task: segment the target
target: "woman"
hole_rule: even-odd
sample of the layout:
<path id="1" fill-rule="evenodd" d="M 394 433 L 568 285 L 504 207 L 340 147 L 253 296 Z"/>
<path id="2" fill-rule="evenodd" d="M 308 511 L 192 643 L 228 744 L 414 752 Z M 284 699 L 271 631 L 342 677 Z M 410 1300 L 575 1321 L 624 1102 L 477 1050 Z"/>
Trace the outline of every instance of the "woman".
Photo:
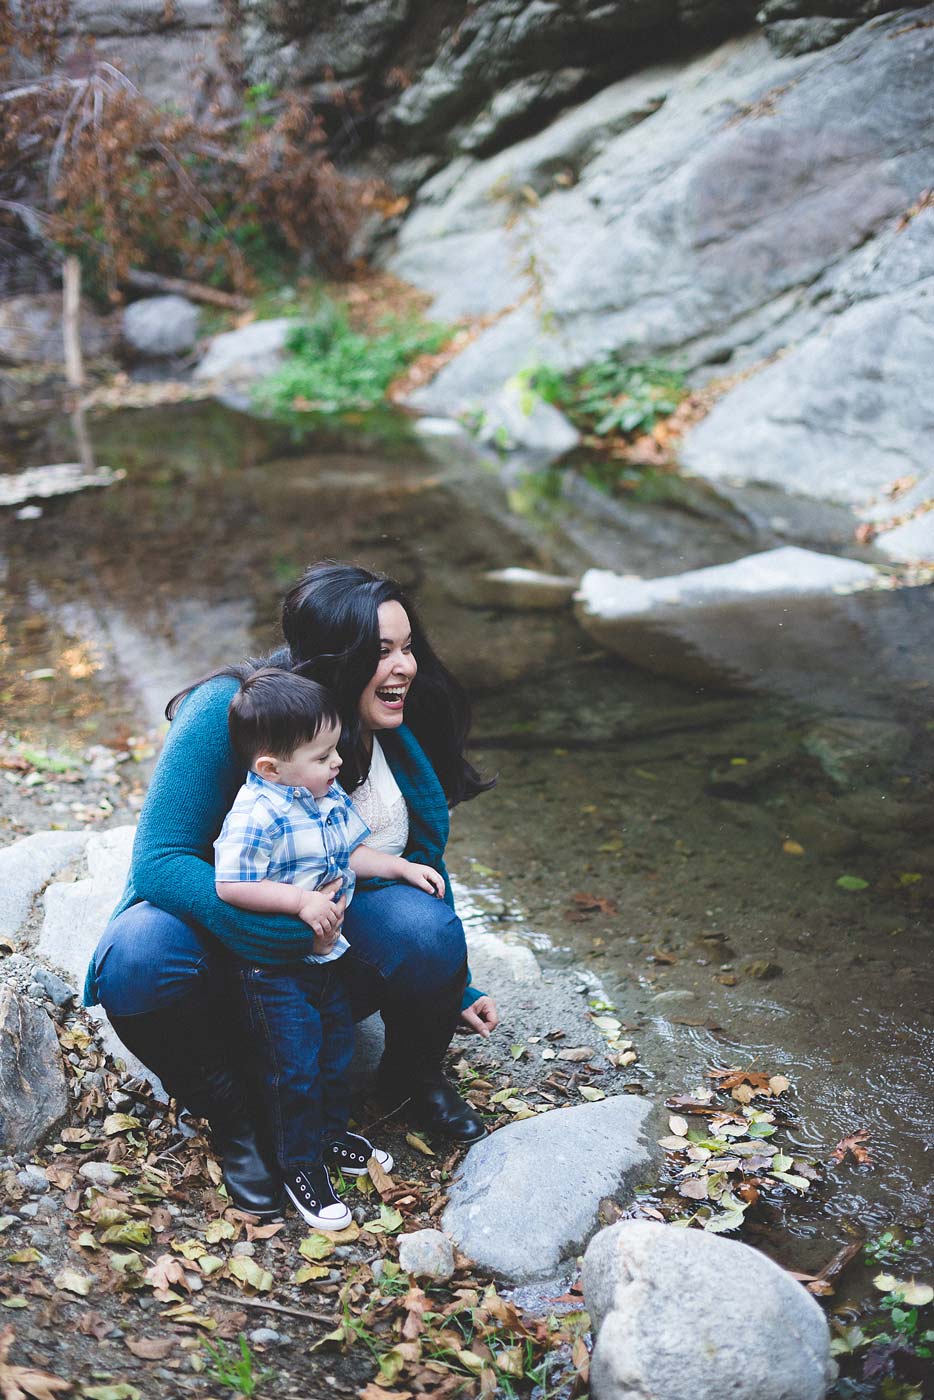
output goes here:
<path id="1" fill-rule="evenodd" d="M 378 1085 L 394 1106 L 410 1100 L 410 1114 L 422 1127 L 466 1143 L 484 1135 L 482 1120 L 444 1078 L 440 1065 L 458 1021 L 484 1037 L 499 1023 L 494 1001 L 468 984 L 464 932 L 455 912 L 443 860 L 450 808 L 488 788 L 464 756 L 470 710 L 464 690 L 436 657 L 409 602 L 396 584 L 356 566 L 328 563 L 309 569 L 283 602 L 282 623 L 286 646 L 271 663 L 295 668 L 330 688 L 342 713 L 342 783 L 356 801 L 377 845 L 439 869 L 445 880 L 445 902 L 411 886 L 377 882 L 358 888 L 343 924 L 351 949 L 342 960 L 357 1020 L 379 1009 L 386 1028 Z M 297 919 L 243 913 L 216 896 L 211 846 L 244 776 L 229 741 L 226 709 L 237 682 L 222 673 L 179 694 L 166 709 L 172 723 L 140 817 L 127 890 L 92 959 L 85 1000 L 102 1003 L 119 1037 L 190 1111 L 209 1120 L 231 1195 L 240 1207 L 262 1215 L 278 1211 L 282 1189 L 262 1147 L 247 1094 L 249 1046 L 237 1048 L 225 984 L 225 946 L 261 964 L 293 962 L 311 951 L 312 929 Z"/>

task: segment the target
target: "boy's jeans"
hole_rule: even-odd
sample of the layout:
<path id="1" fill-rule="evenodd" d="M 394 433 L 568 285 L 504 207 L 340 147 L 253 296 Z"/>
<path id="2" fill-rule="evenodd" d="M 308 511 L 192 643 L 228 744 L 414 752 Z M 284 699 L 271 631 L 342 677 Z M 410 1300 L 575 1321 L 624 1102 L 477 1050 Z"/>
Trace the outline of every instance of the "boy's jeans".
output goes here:
<path id="1" fill-rule="evenodd" d="M 350 1110 L 348 1071 L 354 1047 L 354 1026 L 350 1003 L 336 962 L 317 964 L 301 962 L 278 968 L 242 963 L 236 968 L 243 1022 L 257 1053 L 277 1159 L 284 1173 L 320 1162 L 324 1145 L 346 1129 Z"/>

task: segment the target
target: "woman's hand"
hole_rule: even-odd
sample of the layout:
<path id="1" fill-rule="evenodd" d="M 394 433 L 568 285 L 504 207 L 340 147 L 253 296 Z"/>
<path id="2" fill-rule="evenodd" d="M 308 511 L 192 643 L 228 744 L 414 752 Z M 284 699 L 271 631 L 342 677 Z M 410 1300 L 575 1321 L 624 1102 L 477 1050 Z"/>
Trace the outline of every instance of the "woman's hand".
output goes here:
<path id="1" fill-rule="evenodd" d="M 402 878 L 413 887 L 422 889 L 442 899 L 444 898 L 445 888 L 443 877 L 432 867 L 424 864 L 415 863 L 405 860 L 400 861 Z"/>
<path id="2" fill-rule="evenodd" d="M 468 1027 L 470 1031 L 487 1039 L 499 1023 L 499 1014 L 495 1002 L 491 996 L 483 995 L 476 1000 L 467 1008 L 461 1012 L 461 1021 Z"/>

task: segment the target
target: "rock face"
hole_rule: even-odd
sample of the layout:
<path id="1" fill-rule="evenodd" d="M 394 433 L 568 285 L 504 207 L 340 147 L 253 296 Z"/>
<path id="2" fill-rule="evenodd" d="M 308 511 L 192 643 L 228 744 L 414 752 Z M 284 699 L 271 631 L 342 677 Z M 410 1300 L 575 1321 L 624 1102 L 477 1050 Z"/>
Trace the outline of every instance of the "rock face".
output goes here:
<path id="1" fill-rule="evenodd" d="M 618 1188 L 624 1193 L 635 1184 L 649 1157 L 640 1132 L 651 1107 L 638 1097 L 625 1095 L 574 1107 L 558 1109 L 508 1125 L 470 1149 L 455 1180 L 443 1219 L 443 1230 L 453 1237 L 458 1248 L 478 1263 L 516 1282 L 554 1277 L 564 1259 L 577 1253 L 594 1229 L 600 1200 Z"/>
<path id="2" fill-rule="evenodd" d="M 0 935 L 13 939 L 29 912 L 33 899 L 40 889 L 83 850 L 89 833 L 81 831 L 46 831 L 27 836 L 0 850 Z"/>
<path id="3" fill-rule="evenodd" d="M 64 363 L 62 318 L 62 298 L 58 292 L 16 296 L 0 301 L 0 364 L 27 365 L 46 363 Z M 83 352 L 88 359 L 109 353 L 114 343 L 114 333 L 108 321 L 98 315 L 86 303 L 81 306 L 79 326 Z"/>
<path id="4" fill-rule="evenodd" d="M 44 1011 L 34 1006 L 10 987 L 1 987 L 0 992 L 0 1152 L 18 1154 L 30 1153 L 41 1139 L 62 1121 L 67 1111 L 67 1088 L 58 1042 L 52 1022 Z"/>
<path id="5" fill-rule="evenodd" d="M 86 845 L 87 877 L 71 883 L 53 883 L 45 891 L 45 917 L 36 948 L 37 955 L 65 972 L 71 985 L 81 991 L 90 957 L 125 886 L 135 829 L 132 825 L 90 834 Z"/>
<path id="6" fill-rule="evenodd" d="M 751 1247 L 697 1230 L 634 1221 L 620 1223 L 600 1232 L 586 1250 L 583 1273 L 584 1298 L 597 1338 L 592 1358 L 591 1383 L 595 1400 L 632 1400 L 650 1395 L 655 1400 L 720 1400 L 727 1390 L 732 1400 L 822 1400 L 833 1375 L 827 1323 L 817 1302 L 788 1273 Z"/>
<path id="7" fill-rule="evenodd" d="M 122 321 L 122 335 L 124 343 L 131 355 L 147 358 L 169 357 L 183 354 L 192 349 L 196 341 L 200 316 L 198 308 L 183 296 L 167 295 L 141 299 L 132 303 L 124 311 Z"/>

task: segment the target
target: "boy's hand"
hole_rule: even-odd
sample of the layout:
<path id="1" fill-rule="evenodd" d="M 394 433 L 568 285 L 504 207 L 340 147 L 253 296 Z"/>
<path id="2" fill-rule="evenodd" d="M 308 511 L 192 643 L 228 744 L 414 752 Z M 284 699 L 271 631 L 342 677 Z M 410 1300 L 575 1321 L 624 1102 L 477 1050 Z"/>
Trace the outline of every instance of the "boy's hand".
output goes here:
<path id="1" fill-rule="evenodd" d="M 313 945 L 314 953 L 327 952 L 335 941 L 342 921 L 344 901 L 334 902 L 333 895 L 338 885 L 333 884 L 319 890 L 303 893 L 298 910 L 298 916 L 315 931 L 317 936 Z M 330 939 L 328 947 L 322 948 L 317 947 L 318 940 L 326 937 Z"/>
<path id="2" fill-rule="evenodd" d="M 444 880 L 439 873 L 430 866 L 402 860 L 401 877 L 410 884 L 443 899 L 445 892 Z"/>

